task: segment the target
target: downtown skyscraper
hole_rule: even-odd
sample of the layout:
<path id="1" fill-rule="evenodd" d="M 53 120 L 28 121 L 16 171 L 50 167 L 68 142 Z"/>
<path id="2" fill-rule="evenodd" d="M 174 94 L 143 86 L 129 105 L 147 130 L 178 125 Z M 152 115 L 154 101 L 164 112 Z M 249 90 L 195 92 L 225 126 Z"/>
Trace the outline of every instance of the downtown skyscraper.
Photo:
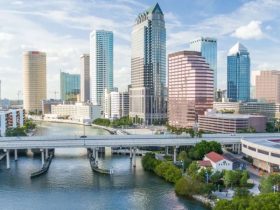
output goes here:
<path id="1" fill-rule="evenodd" d="M 215 38 L 205 37 L 200 37 L 190 42 L 190 48 L 191 50 L 201 52 L 202 57 L 204 57 L 206 61 L 210 66 L 210 67 L 213 71 L 214 79 L 214 92 L 216 95 L 217 87 L 217 41 Z"/>
<path id="2" fill-rule="evenodd" d="M 113 32 L 109 31 L 101 30 L 95 30 L 90 35 L 90 66 L 91 88 L 91 102 L 95 105 L 100 105 L 104 110 L 104 102 L 105 88 L 112 92 L 113 88 Z"/>
<path id="3" fill-rule="evenodd" d="M 90 58 L 89 54 L 82 54 L 80 57 L 80 69 L 81 67 L 80 76 L 80 101 L 82 102 L 86 102 L 90 101 Z"/>
<path id="4" fill-rule="evenodd" d="M 46 53 L 37 51 L 28 51 L 23 53 L 23 106 L 28 114 L 32 112 L 38 114 L 42 113 L 42 100 L 47 99 L 47 89 L 46 66 Z"/>
<path id="5" fill-rule="evenodd" d="M 240 43 L 238 42 L 230 49 L 227 58 L 227 94 L 228 98 L 232 101 L 241 101 L 245 102 L 250 100 L 250 57 L 247 48 Z"/>
<path id="6" fill-rule="evenodd" d="M 60 96 L 61 100 L 65 101 L 69 101 L 74 102 L 80 101 L 80 75 L 78 74 L 71 74 L 64 72 L 60 72 Z"/>
<path id="7" fill-rule="evenodd" d="M 159 122 L 166 119 L 166 103 L 165 98 L 166 92 L 166 32 L 164 15 L 159 5 L 157 4 L 147 10 L 140 14 L 139 14 L 133 27 L 132 36 L 132 47 L 131 70 L 131 88 L 129 89 L 130 101 L 130 117 L 140 119 L 141 123 L 149 124 L 155 122 Z"/>

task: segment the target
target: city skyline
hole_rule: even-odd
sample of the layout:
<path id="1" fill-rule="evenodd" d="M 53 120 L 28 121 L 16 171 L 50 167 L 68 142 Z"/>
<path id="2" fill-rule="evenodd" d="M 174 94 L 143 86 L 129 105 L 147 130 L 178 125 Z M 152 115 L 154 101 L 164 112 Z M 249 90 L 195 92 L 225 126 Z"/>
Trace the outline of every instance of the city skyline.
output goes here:
<path id="1" fill-rule="evenodd" d="M 22 1 L 14 1 L 6 3 L 1 3 L 1 15 L 6 21 L 0 22 L 0 42 L 2 46 L 0 58 L 0 77 L 2 81 L 2 98 L 16 99 L 18 90 L 22 90 L 22 81 L 14 81 L 13 78 L 22 73 L 21 57 L 23 52 L 29 50 L 39 50 L 47 53 L 48 97 L 54 99 L 54 91 L 59 91 L 59 72 L 60 68 L 71 73 L 79 73 L 79 56 L 84 53 L 89 53 L 89 45 L 88 34 L 95 29 L 112 30 L 116 36 L 114 69 L 116 85 L 123 91 L 130 82 L 130 47 L 131 41 L 130 33 L 137 14 L 156 3 L 152 1 L 141 2 L 137 1 L 116 0 L 114 1 L 80 1 L 40 2 L 26 3 Z M 277 46 L 278 40 L 275 36 L 278 30 L 277 22 L 279 18 L 277 11 L 280 7 L 280 3 L 276 1 L 237 1 L 221 6 L 221 1 L 217 0 L 205 5 L 204 0 L 194 3 L 190 1 L 172 3 L 164 1 L 158 1 L 165 14 L 167 33 L 167 54 L 179 50 L 188 49 L 188 42 L 199 36 L 209 36 L 218 39 L 218 82 L 218 88 L 226 88 L 226 56 L 229 49 L 238 39 L 247 46 L 251 54 L 252 70 L 278 69 L 280 65 L 277 59 Z M 183 8 L 191 8 L 187 15 Z M 37 33 L 32 33 L 25 28 L 31 28 Z M 105 13 L 111 10 L 110 17 Z M 268 57 L 267 49 L 271 52 Z M 201 11 L 197 15 L 194 11 Z M 238 15 L 239 19 L 234 18 Z"/>

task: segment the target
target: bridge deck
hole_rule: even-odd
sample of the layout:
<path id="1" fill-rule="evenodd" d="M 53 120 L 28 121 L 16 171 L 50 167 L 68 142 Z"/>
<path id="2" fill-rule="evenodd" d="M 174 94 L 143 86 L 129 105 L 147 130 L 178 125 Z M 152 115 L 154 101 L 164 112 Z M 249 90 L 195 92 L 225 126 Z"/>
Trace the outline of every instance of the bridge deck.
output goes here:
<path id="1" fill-rule="evenodd" d="M 269 138 L 267 139 L 279 138 L 280 134 L 238 134 L 234 135 L 226 134 L 208 134 L 200 138 L 191 138 L 188 136 L 178 135 L 113 135 L 87 136 L 86 138 L 82 138 L 78 136 L 42 136 L 20 137 L 0 137 L 0 149 L 14 149 L 41 148 L 39 149 L 48 148 L 56 148 L 79 147 L 89 148 L 94 147 L 132 147 L 155 146 L 184 146 L 193 145 L 203 140 L 210 141 L 215 140 L 223 145 L 230 144 L 240 144 L 242 138 L 249 139 Z"/>

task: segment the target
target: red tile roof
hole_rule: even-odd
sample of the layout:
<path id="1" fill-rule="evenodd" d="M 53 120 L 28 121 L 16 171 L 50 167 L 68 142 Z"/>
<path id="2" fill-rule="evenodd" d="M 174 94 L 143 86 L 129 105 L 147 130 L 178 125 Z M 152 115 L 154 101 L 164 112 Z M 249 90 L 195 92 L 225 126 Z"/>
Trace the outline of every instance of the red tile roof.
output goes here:
<path id="1" fill-rule="evenodd" d="M 211 152 L 205 155 L 209 160 L 211 160 L 212 162 L 216 162 L 215 163 L 220 161 L 226 159 L 226 158 L 219 154 L 215 152 Z"/>
<path id="2" fill-rule="evenodd" d="M 201 160 L 203 161 L 198 161 L 199 166 L 202 167 L 212 167 L 211 162 L 207 160 Z"/>

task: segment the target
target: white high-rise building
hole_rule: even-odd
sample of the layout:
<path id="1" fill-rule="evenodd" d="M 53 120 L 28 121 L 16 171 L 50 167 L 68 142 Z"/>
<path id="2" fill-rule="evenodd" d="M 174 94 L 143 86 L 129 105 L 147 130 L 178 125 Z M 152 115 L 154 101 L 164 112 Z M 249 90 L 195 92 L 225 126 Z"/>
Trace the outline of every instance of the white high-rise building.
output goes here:
<path id="1" fill-rule="evenodd" d="M 122 117 L 129 116 L 129 96 L 128 92 L 120 92 L 114 91 L 110 92 L 107 90 L 106 89 L 105 96 L 105 107 L 104 114 L 105 118 L 110 119 L 118 119 Z"/>
<path id="2" fill-rule="evenodd" d="M 101 30 L 97 30 L 90 33 L 90 65 L 91 87 L 91 102 L 95 105 L 100 105 L 104 111 L 104 104 L 105 88 L 112 92 L 113 88 L 113 32 L 109 31 Z"/>
<path id="3" fill-rule="evenodd" d="M 80 98 L 81 102 L 86 102 L 90 101 L 90 58 L 89 54 L 84 54 L 80 56 L 81 69 L 80 78 Z"/>
<path id="4" fill-rule="evenodd" d="M 121 116 L 120 98 L 120 93 L 118 92 L 111 92 L 111 118 L 114 119 L 119 119 Z"/>
<path id="5" fill-rule="evenodd" d="M 104 100 L 105 101 L 104 106 L 104 111 L 103 109 L 104 113 L 104 117 L 108 119 L 110 119 L 111 115 L 111 98 L 110 91 L 107 89 L 105 89 L 105 93 Z"/>
<path id="6" fill-rule="evenodd" d="M 23 107 L 27 113 L 32 112 L 39 114 L 42 112 L 42 100 L 46 99 L 47 95 L 46 72 L 46 53 L 37 51 L 28 51 L 23 54 Z"/>
<path id="7" fill-rule="evenodd" d="M 14 128 L 21 127 L 24 125 L 25 119 L 25 110 L 21 109 L 10 109 L 12 110 L 4 111 L 0 111 L 0 136 L 2 136 L 2 137 L 6 135 L 6 130 L 9 128 Z"/>

